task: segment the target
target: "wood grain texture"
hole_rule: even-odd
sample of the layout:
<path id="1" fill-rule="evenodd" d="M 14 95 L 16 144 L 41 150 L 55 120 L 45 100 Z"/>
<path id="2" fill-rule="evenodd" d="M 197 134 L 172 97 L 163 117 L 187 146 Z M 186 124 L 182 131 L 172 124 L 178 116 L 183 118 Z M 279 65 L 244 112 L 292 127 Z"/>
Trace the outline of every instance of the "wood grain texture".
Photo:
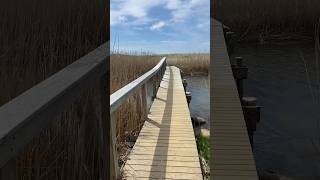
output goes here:
<path id="1" fill-rule="evenodd" d="M 245 123 L 236 85 L 232 72 L 224 38 L 222 24 L 214 20 L 211 20 L 211 46 L 210 83 L 210 114 L 211 120 L 210 124 L 211 138 L 211 159 L 210 163 L 211 173 L 211 179 L 216 180 L 237 180 L 241 179 L 252 180 L 258 180 L 257 172 Z"/>
<path id="2" fill-rule="evenodd" d="M 202 180 L 202 176 L 197 149 L 195 138 L 190 115 L 180 74 L 180 69 L 171 66 L 167 68 L 162 80 L 155 99 L 152 105 L 146 121 L 124 167 L 124 175 L 126 179 L 177 179 Z"/>

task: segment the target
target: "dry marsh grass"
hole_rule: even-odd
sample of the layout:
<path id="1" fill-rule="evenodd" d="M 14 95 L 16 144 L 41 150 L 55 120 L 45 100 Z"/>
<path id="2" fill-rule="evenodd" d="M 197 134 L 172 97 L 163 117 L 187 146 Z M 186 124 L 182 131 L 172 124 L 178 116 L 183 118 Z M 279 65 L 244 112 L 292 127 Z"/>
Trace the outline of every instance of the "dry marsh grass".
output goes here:
<path id="1" fill-rule="evenodd" d="M 215 0 L 216 8 L 216 18 L 220 20 L 227 25 L 231 27 L 233 31 L 250 32 L 260 32 L 266 34 L 289 32 L 290 33 L 307 33 L 312 36 L 315 24 L 320 16 L 320 1 L 316 0 Z"/>
<path id="2" fill-rule="evenodd" d="M 107 41 L 109 35 L 108 31 L 109 13 L 105 1 L 101 0 L 41 0 L 30 0 L 26 1 L 12 0 L 0 3 L 0 75 L 0 106 L 4 104 L 23 92 L 45 79 Z M 99 179 L 104 171 L 101 166 L 101 149 L 103 145 L 99 143 L 99 110 L 97 104 L 98 100 L 96 96 L 98 87 L 93 87 L 88 92 L 83 94 L 80 99 L 55 120 L 52 127 L 44 130 L 17 155 L 17 166 L 18 179 L 24 180 L 43 179 Z"/>
<path id="3" fill-rule="evenodd" d="M 110 69 L 110 92 L 111 94 L 122 87 L 131 82 L 137 78 L 145 73 L 152 68 L 160 61 L 160 57 L 153 55 L 129 55 L 117 54 L 113 54 L 112 56 L 111 54 Z"/>
<path id="4" fill-rule="evenodd" d="M 169 65 L 175 66 L 181 69 L 183 73 L 190 74 L 192 75 L 193 74 L 201 73 L 208 74 L 208 70 L 210 61 L 210 54 L 206 53 L 195 53 L 193 54 L 172 54 L 166 55 L 168 64 Z"/>

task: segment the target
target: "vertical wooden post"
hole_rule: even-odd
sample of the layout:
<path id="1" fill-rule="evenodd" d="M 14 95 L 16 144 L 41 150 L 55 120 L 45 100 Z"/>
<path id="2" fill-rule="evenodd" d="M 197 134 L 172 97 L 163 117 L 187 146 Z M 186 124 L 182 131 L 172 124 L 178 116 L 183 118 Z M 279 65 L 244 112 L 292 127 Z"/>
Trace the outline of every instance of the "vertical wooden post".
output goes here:
<path id="1" fill-rule="evenodd" d="M 157 81 L 157 77 L 156 76 L 153 82 L 153 94 L 152 99 L 155 99 L 156 98 L 157 90 L 157 83 L 158 85 Z"/>
<path id="2" fill-rule="evenodd" d="M 107 75 L 103 75 L 100 79 L 100 98 L 101 118 L 99 124 L 101 127 L 100 137 L 101 139 L 101 149 L 102 167 L 101 178 L 104 180 L 110 179 L 109 178 L 112 173 L 110 170 L 110 158 L 109 154 L 110 138 L 110 130 L 109 132 L 110 126 L 110 119 L 107 110 L 108 103 L 107 96 L 108 95 L 107 90 L 107 84 L 108 78 L 107 80 Z"/>
<path id="3" fill-rule="evenodd" d="M 240 100 L 242 99 L 243 95 L 243 80 L 241 79 L 237 79 L 236 82 L 238 89 L 239 96 Z M 242 57 L 236 57 L 236 61 L 237 67 L 242 67 L 243 59 Z"/>
<path id="4" fill-rule="evenodd" d="M 145 119 L 147 117 L 148 113 L 147 97 L 147 84 L 146 83 L 142 85 L 142 96 L 141 94 L 142 98 L 142 102 L 145 106 L 145 113 L 146 111 L 145 115 Z"/>
<path id="5" fill-rule="evenodd" d="M 192 93 L 187 91 L 185 92 L 188 105 L 189 107 L 191 100 L 191 96 L 192 98 L 191 94 Z"/>
<path id="6" fill-rule="evenodd" d="M 183 83 L 184 91 L 186 92 L 187 83 L 186 79 L 183 79 Z"/>
<path id="7" fill-rule="evenodd" d="M 110 168 L 111 172 L 110 175 L 110 179 L 115 180 L 117 180 L 119 177 L 118 157 L 116 145 L 116 122 L 117 122 L 115 117 L 115 113 L 113 113 L 112 115 L 111 113 L 110 132 L 110 143 L 111 141 L 110 148 Z"/>
<path id="8" fill-rule="evenodd" d="M 17 179 L 16 172 L 16 158 L 12 158 L 11 160 L 6 163 L 7 164 L 3 166 L 0 170 L 0 180 L 15 180 Z"/>

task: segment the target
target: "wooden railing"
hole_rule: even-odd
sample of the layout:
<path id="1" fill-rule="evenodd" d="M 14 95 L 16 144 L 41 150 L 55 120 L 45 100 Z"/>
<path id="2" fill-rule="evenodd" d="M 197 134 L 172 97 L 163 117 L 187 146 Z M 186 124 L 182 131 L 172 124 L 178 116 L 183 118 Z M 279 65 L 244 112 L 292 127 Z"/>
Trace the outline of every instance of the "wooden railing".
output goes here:
<path id="1" fill-rule="evenodd" d="M 147 89 L 147 85 L 150 79 L 156 76 L 158 77 L 156 81 L 153 81 L 153 92 L 152 97 L 155 98 L 157 91 L 157 89 L 165 72 L 166 68 L 166 59 L 164 56 L 156 66 L 135 80 L 113 93 L 110 97 L 110 104 L 111 126 L 111 144 L 110 148 L 111 158 L 111 179 L 117 179 L 119 176 L 118 157 L 116 149 L 116 124 L 117 120 L 115 118 L 114 111 L 122 104 L 131 96 L 141 88 L 141 95 L 143 103 L 147 108 L 145 109 L 146 113 L 148 112 L 147 99 L 148 94 Z"/>
<path id="2" fill-rule="evenodd" d="M 12 180 L 17 179 L 16 172 L 16 158 L 18 153 L 39 134 L 42 130 L 50 127 L 55 120 L 54 119 L 64 111 L 69 106 L 78 99 L 83 92 L 94 86 L 99 79 L 100 94 L 101 114 L 101 124 L 102 126 L 100 139 L 103 145 L 101 152 L 108 152 L 107 148 L 110 143 L 110 121 L 108 121 L 107 103 L 108 99 L 107 94 L 107 73 L 108 68 L 107 63 L 109 59 L 108 51 L 109 47 L 109 43 L 105 43 L 96 49 L 65 68 L 12 100 L 4 105 L 0 107 L 0 180 Z M 102 157 L 103 167 L 107 171 L 109 168 L 109 156 Z M 109 179 L 108 174 L 104 174 L 102 179 Z"/>

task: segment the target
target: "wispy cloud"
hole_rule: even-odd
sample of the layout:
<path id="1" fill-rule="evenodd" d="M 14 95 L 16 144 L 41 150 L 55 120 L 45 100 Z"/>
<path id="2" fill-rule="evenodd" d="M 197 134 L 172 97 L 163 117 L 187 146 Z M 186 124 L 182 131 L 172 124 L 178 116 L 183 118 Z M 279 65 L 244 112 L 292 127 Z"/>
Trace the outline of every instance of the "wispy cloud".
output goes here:
<path id="1" fill-rule="evenodd" d="M 110 21 L 112 34 L 116 34 L 120 36 L 122 47 L 129 48 L 147 48 L 147 50 L 163 52 L 167 49 L 169 51 L 209 51 L 210 27 L 209 28 L 210 16 L 210 0 L 111 0 L 111 10 Z M 111 36 L 111 42 L 114 37 Z M 188 44 L 192 43 L 193 47 Z M 139 46 L 139 41 L 142 46 Z"/>
<path id="2" fill-rule="evenodd" d="M 160 21 L 154 24 L 150 27 L 150 30 L 161 30 L 165 25 L 166 27 L 166 23 L 164 21 Z"/>
<path id="3" fill-rule="evenodd" d="M 130 16 L 131 18 L 147 20 L 149 18 L 146 18 L 148 14 L 148 12 L 151 8 L 161 4 L 163 2 L 160 0 L 112 0 L 111 2 L 112 6 L 111 4 L 110 19 L 110 23 L 111 25 L 115 25 L 127 22 L 128 21 L 123 21 L 121 20 L 125 19 L 127 20 Z"/>

